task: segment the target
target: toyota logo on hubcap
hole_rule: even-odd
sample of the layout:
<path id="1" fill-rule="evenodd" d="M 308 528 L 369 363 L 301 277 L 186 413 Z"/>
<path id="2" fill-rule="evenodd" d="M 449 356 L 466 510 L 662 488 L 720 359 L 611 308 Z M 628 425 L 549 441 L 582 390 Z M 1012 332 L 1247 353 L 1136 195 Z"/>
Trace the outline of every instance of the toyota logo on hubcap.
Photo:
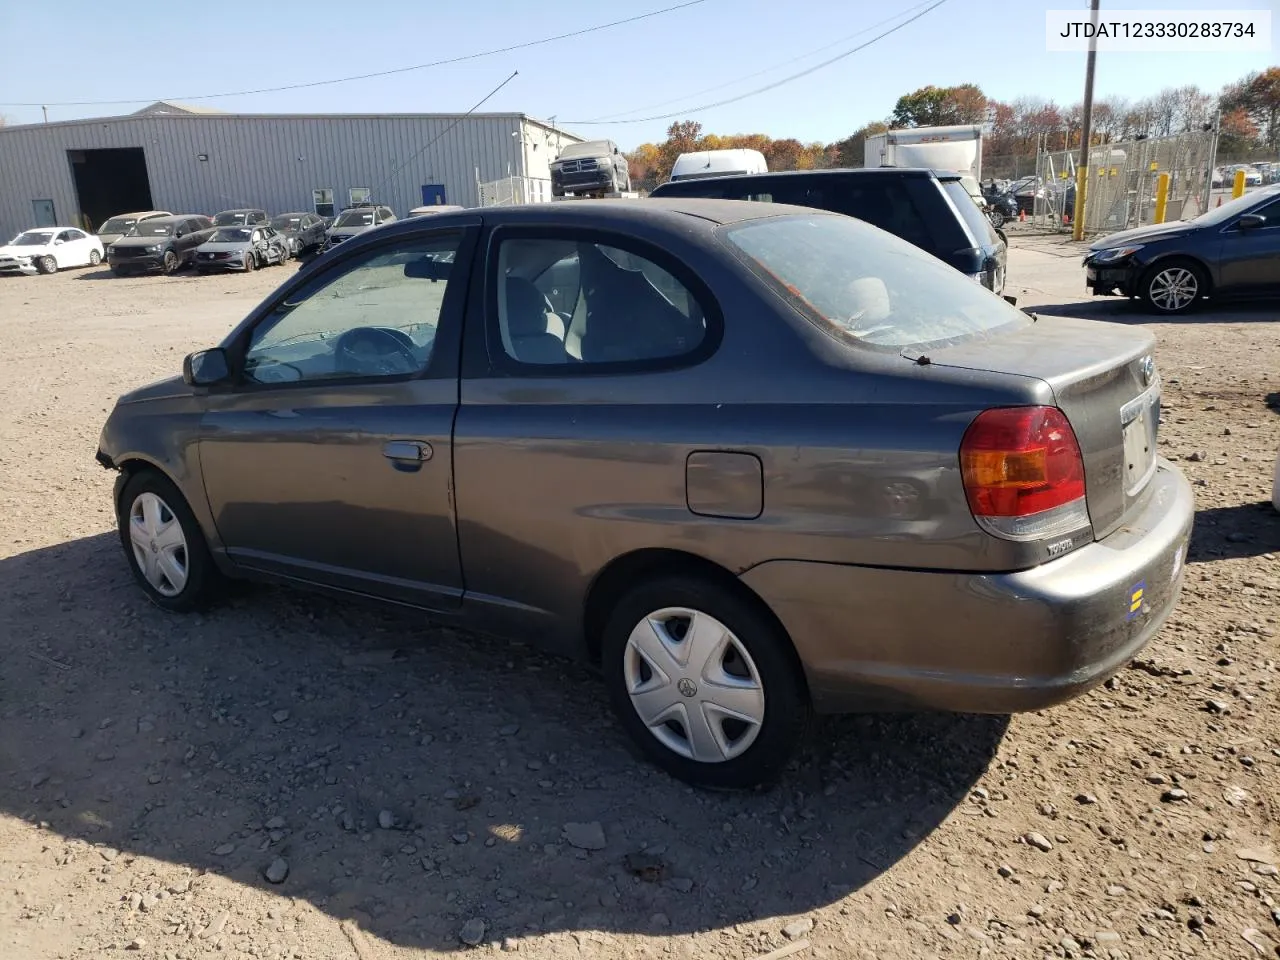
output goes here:
<path id="1" fill-rule="evenodd" d="M 695 682 L 687 678 L 683 678 L 677 683 L 677 688 L 682 695 L 686 697 L 693 697 L 697 692 L 697 686 Z"/>

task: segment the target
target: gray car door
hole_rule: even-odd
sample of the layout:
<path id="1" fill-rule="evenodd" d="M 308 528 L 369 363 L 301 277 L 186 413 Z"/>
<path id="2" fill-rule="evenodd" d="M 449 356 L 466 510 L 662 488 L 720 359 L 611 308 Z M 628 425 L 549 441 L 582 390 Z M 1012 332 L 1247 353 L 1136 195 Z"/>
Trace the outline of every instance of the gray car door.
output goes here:
<path id="1" fill-rule="evenodd" d="M 452 498 L 452 428 L 458 397 L 457 371 L 460 318 L 474 229 L 459 227 L 404 234 L 343 256 L 318 275 L 286 285 L 239 334 L 230 349 L 237 376 L 232 387 L 208 394 L 200 439 L 201 469 L 218 537 L 230 560 L 258 571 L 435 608 L 448 608 L 459 603 L 462 585 Z"/>
<path id="2" fill-rule="evenodd" d="M 675 253 L 646 248 L 640 253 L 628 236 L 567 228 L 503 228 L 486 241 L 485 293 L 471 296 L 455 448 L 459 531 L 469 605 L 478 623 L 495 617 L 494 629 L 532 628 L 548 645 L 573 644 L 572 635 L 549 634 L 544 628 L 572 622 L 580 607 L 582 586 L 612 557 L 652 544 L 655 529 L 669 530 L 673 547 L 684 532 L 679 522 L 688 517 L 685 463 L 707 419 L 726 422 L 713 399 L 719 395 L 701 367 L 716 347 L 719 320 Z M 749 519 L 759 514 L 763 483 L 755 458 L 743 456 L 745 473 L 726 496 L 728 516 Z"/>

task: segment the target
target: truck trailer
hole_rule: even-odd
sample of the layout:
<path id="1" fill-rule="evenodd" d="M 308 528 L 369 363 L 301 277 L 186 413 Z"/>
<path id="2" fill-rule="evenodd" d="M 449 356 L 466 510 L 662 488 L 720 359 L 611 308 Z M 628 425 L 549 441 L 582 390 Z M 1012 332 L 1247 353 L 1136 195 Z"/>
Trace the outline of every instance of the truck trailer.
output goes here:
<path id="1" fill-rule="evenodd" d="M 864 161 L 866 167 L 915 167 L 961 173 L 979 180 L 981 176 L 982 158 L 982 127 L 978 125 L 959 125 L 955 126 L 922 127 L 893 130 L 866 137 Z"/>

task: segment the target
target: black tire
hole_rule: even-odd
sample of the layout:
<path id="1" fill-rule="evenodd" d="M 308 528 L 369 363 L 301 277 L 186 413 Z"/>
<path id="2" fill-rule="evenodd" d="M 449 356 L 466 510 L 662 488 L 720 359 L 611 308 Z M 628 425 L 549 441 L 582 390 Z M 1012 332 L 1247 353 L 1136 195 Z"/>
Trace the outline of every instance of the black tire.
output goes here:
<path id="1" fill-rule="evenodd" d="M 248 272 L 253 272 L 257 267 L 256 257 L 251 253 L 245 255 L 244 263 L 245 271 Z"/>
<path id="2" fill-rule="evenodd" d="M 1194 261 L 1178 258 L 1173 258 L 1156 262 L 1143 274 L 1138 286 L 1138 294 L 1145 308 L 1152 312 L 1165 315 L 1184 314 L 1196 308 L 1209 291 L 1207 275 L 1202 267 Z M 1171 291 L 1175 289 L 1186 290 L 1188 283 L 1195 287 L 1190 299 L 1180 301 Z"/>
<path id="3" fill-rule="evenodd" d="M 988 213 L 989 220 L 994 228 L 1001 228 L 1006 221 L 1006 217 L 1002 211 L 992 208 Z"/>
<path id="4" fill-rule="evenodd" d="M 622 597 L 611 612 L 601 641 L 602 668 L 611 703 L 624 729 L 646 757 L 670 774 L 692 785 L 714 789 L 744 789 L 770 782 L 779 776 L 809 728 L 812 710 L 803 673 L 790 641 L 764 605 L 750 596 L 707 579 L 675 576 L 640 584 Z M 628 643 L 633 629 L 653 612 L 674 607 L 685 608 L 712 616 L 731 631 L 753 660 L 764 696 L 763 719 L 753 741 L 738 756 L 716 762 L 700 762 L 680 754 L 659 740 L 633 707 L 627 679 Z"/>
<path id="5" fill-rule="evenodd" d="M 171 250 L 166 250 L 163 255 L 162 264 L 162 272 L 166 275 L 170 275 L 177 271 L 180 265 L 179 259 L 175 252 Z"/>
<path id="6" fill-rule="evenodd" d="M 187 612 L 203 608 L 221 596 L 226 583 L 212 560 L 205 537 L 181 492 L 169 479 L 155 470 L 145 469 L 136 473 L 126 482 L 117 505 L 118 529 L 127 562 L 136 580 L 150 600 L 160 608 L 173 612 Z M 159 498 L 169 513 L 179 523 L 185 542 L 184 557 L 186 581 L 179 591 L 171 595 L 163 593 L 148 580 L 136 556 L 130 532 L 130 516 L 135 503 L 142 494 L 151 494 Z"/>
<path id="7" fill-rule="evenodd" d="M 36 266 L 38 273 L 46 275 L 56 273 L 58 269 L 57 260 L 51 255 L 46 255 L 39 258 L 36 262 Z"/>

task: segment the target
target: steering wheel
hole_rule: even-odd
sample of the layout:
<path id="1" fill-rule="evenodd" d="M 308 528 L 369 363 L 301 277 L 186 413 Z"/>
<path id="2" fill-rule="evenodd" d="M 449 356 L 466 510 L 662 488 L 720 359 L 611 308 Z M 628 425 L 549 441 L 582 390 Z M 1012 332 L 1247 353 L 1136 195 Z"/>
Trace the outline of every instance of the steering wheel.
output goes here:
<path id="1" fill-rule="evenodd" d="M 335 344 L 335 357 L 338 369 L 362 375 L 402 375 L 416 372 L 419 366 L 413 341 L 401 331 L 382 327 L 360 327 L 343 332 Z"/>

